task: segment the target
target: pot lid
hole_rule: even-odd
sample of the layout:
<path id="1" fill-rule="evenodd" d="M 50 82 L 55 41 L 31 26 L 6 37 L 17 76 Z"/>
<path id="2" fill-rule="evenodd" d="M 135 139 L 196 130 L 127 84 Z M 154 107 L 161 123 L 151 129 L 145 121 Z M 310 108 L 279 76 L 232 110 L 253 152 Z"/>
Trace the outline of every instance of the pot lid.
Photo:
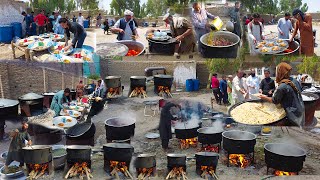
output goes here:
<path id="1" fill-rule="evenodd" d="M 158 74 L 159 75 L 154 75 L 154 77 L 161 78 L 174 78 L 170 75 L 166 75 Z"/>
<path id="2" fill-rule="evenodd" d="M 315 87 L 311 87 L 311 88 L 306 89 L 302 92 L 313 93 L 320 93 L 320 89 Z"/>
<path id="3" fill-rule="evenodd" d="M 6 99 L 0 98 L 0 108 L 3 108 L 15 106 L 19 104 L 19 101 L 15 100 Z"/>
<path id="4" fill-rule="evenodd" d="M 120 76 L 106 76 L 105 78 L 106 80 L 119 79 L 122 77 Z"/>
<path id="5" fill-rule="evenodd" d="M 316 94 L 311 93 L 307 93 L 303 92 L 304 93 L 301 93 L 303 101 L 305 102 L 310 101 L 315 101 L 319 99 L 319 96 Z"/>
<path id="6" fill-rule="evenodd" d="M 43 98 L 44 96 L 34 93 L 30 92 L 32 93 L 28 93 L 24 95 L 19 97 L 18 99 L 21 100 L 35 100 Z"/>
<path id="7" fill-rule="evenodd" d="M 129 49 L 126 45 L 118 43 L 102 43 L 97 45 L 97 49 L 96 53 L 101 56 L 105 58 L 112 58 L 116 56 L 120 57 L 124 56 L 128 53 Z"/>

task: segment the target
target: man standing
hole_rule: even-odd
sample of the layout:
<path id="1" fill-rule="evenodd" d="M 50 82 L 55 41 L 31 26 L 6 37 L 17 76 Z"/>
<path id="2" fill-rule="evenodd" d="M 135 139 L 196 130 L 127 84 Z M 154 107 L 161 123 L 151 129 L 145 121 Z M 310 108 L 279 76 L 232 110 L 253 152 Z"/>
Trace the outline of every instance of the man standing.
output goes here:
<path id="1" fill-rule="evenodd" d="M 43 34 L 45 31 L 46 24 L 48 23 L 48 19 L 45 15 L 45 13 L 43 9 L 40 14 L 39 14 L 34 18 L 34 22 L 36 22 L 38 26 L 39 30 L 39 34 Z"/>
<path id="2" fill-rule="evenodd" d="M 97 21 L 96 26 L 97 28 L 101 26 L 101 22 L 102 18 L 101 14 L 99 14 L 96 19 Z"/>
<path id="3" fill-rule="evenodd" d="M 76 98 L 81 97 L 84 95 L 84 85 L 82 80 L 81 79 L 79 83 L 76 87 Z"/>
<path id="4" fill-rule="evenodd" d="M 123 13 L 125 17 L 118 20 L 115 24 L 113 28 L 111 28 L 111 31 L 114 33 L 118 33 L 117 39 L 118 41 L 125 40 L 135 40 L 137 37 L 138 36 L 137 29 L 134 22 L 132 20 L 133 12 L 127 10 Z"/>
<path id="5" fill-rule="evenodd" d="M 5 165 L 5 171 L 7 172 L 9 171 L 8 167 L 13 161 L 17 161 L 20 163 L 19 165 L 21 169 L 24 165 L 24 161 L 22 148 L 25 147 L 26 144 L 30 146 L 32 145 L 31 137 L 30 136 L 27 131 L 28 127 L 28 125 L 26 122 L 22 122 L 22 127 L 21 129 L 17 129 L 13 132 L 11 134 L 12 140 L 9 147 L 8 154 Z"/>
<path id="6" fill-rule="evenodd" d="M 211 79 L 211 84 L 212 90 L 216 100 L 217 104 L 221 105 L 222 97 L 222 96 L 219 86 L 219 81 L 217 77 L 217 76 L 216 72 L 215 75 L 214 73 Z"/>
<path id="7" fill-rule="evenodd" d="M 245 99 L 246 90 L 244 89 L 242 77 L 243 77 L 243 72 L 241 69 L 237 71 L 237 75 L 235 77 L 232 82 L 232 105 L 237 104 L 235 103 L 243 102 Z"/>
<path id="8" fill-rule="evenodd" d="M 264 40 L 264 36 L 262 35 L 263 31 L 263 26 L 261 22 L 260 21 L 260 15 L 258 13 L 254 13 L 256 14 L 253 14 L 253 19 L 248 25 L 248 39 L 250 50 L 250 54 L 252 55 L 256 55 L 257 53 L 255 51 L 255 47 L 258 41 L 260 41 Z"/>
<path id="9" fill-rule="evenodd" d="M 192 21 L 196 34 L 196 36 L 198 44 L 198 48 L 199 52 L 201 50 L 200 45 L 201 44 L 200 41 L 201 36 L 205 34 L 210 32 L 210 26 L 208 22 L 208 19 L 210 19 L 214 20 L 216 17 L 208 12 L 204 9 L 201 9 L 200 4 L 197 2 L 196 1 L 193 5 L 192 17 Z"/>
<path id="10" fill-rule="evenodd" d="M 272 97 L 273 93 L 275 90 L 275 84 L 274 80 L 270 78 L 270 70 L 265 68 L 264 73 L 265 78 L 261 81 L 259 91 L 261 93 L 268 96 L 268 97 Z"/>
<path id="11" fill-rule="evenodd" d="M 229 104 L 232 103 L 232 83 L 233 77 L 234 76 L 230 75 L 229 74 L 227 82 L 227 86 L 228 100 Z"/>
<path id="12" fill-rule="evenodd" d="M 235 2 L 235 7 L 230 10 L 229 15 L 231 19 L 231 23 L 232 21 L 234 25 L 234 29 L 233 33 L 237 35 L 241 38 L 241 28 L 240 11 L 240 2 L 236 1 L 238 2 Z"/>
<path id="13" fill-rule="evenodd" d="M 252 99 L 252 95 L 255 94 L 257 94 L 259 92 L 259 88 L 260 80 L 255 74 L 255 70 L 253 69 L 252 68 L 250 76 L 248 77 L 246 82 L 247 84 L 249 96 L 250 99 Z"/>
<path id="14" fill-rule="evenodd" d="M 78 20 L 77 18 L 78 24 L 80 24 L 83 28 L 84 24 L 83 25 L 84 22 L 84 16 L 83 18 L 82 13 L 79 13 Z"/>
<path id="15" fill-rule="evenodd" d="M 278 37 L 281 39 L 289 39 L 289 35 L 290 33 L 293 29 L 293 27 L 290 19 L 291 17 L 290 13 L 285 13 L 285 17 L 279 19 L 278 24 L 278 29 L 279 33 Z"/>
<path id="16" fill-rule="evenodd" d="M 75 22 L 77 21 L 77 19 L 75 15 L 73 15 L 72 21 Z"/>
<path id="17" fill-rule="evenodd" d="M 104 35 L 107 31 L 107 36 L 109 33 L 109 22 L 107 18 L 103 24 L 104 26 L 103 30 L 104 28 Z"/>
<path id="18" fill-rule="evenodd" d="M 228 100 L 227 85 L 228 87 L 226 77 L 227 76 L 223 75 L 221 80 L 220 81 L 220 86 L 219 84 L 221 94 L 222 96 L 223 101 L 224 105 L 228 105 Z"/>
<path id="19" fill-rule="evenodd" d="M 193 29 L 192 25 L 186 18 L 182 17 L 174 17 L 170 14 L 169 13 L 164 16 L 163 21 L 170 25 L 170 29 L 171 31 L 172 37 L 176 39 L 177 42 L 175 46 L 175 51 L 174 56 L 179 56 L 179 54 L 194 52 L 196 41 L 193 33 Z"/>
<path id="20" fill-rule="evenodd" d="M 26 22 L 26 34 L 27 36 L 31 36 L 35 34 L 32 33 L 32 26 L 33 18 L 24 11 L 23 10 L 22 14 L 24 17 L 23 23 L 24 22 Z"/>
<path id="21" fill-rule="evenodd" d="M 65 39 L 66 45 L 65 50 L 67 50 L 71 48 L 71 46 L 75 48 L 82 48 L 84 42 L 87 35 L 85 29 L 80 24 L 72 22 L 69 22 L 66 18 L 61 18 L 59 21 L 60 26 L 65 29 Z M 74 38 L 73 38 L 71 43 L 68 46 L 68 41 L 70 38 L 70 33 L 71 31 L 74 35 Z"/>

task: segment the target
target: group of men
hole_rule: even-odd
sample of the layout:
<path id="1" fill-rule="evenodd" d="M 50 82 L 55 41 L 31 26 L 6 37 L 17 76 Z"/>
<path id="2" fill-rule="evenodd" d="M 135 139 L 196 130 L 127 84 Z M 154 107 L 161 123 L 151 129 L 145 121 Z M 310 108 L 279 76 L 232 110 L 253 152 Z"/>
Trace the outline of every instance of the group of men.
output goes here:
<path id="1" fill-rule="evenodd" d="M 221 105 L 223 101 L 224 105 L 236 104 L 243 101 L 246 99 L 256 99 L 256 95 L 260 93 L 270 97 L 272 96 L 275 90 L 275 82 L 270 77 L 270 70 L 265 68 L 264 73 L 264 79 L 260 81 L 260 78 L 256 74 L 254 69 L 252 69 L 248 77 L 246 75 L 242 70 L 238 70 L 236 76 L 233 78 L 232 74 L 227 77 L 224 74 L 219 82 L 217 74 L 213 74 L 211 81 L 211 85 L 217 104 Z"/>

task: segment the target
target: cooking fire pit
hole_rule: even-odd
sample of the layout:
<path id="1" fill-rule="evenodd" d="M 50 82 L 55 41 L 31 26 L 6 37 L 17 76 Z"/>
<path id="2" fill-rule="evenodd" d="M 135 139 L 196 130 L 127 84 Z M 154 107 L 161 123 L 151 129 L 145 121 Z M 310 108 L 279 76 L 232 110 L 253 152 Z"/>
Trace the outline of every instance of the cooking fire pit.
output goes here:
<path id="1" fill-rule="evenodd" d="M 217 179 L 216 173 L 217 163 L 218 165 L 219 154 L 211 152 L 199 152 L 195 154 L 196 160 L 196 173 L 205 179 L 210 179 L 207 177 L 214 177 Z"/>
<path id="2" fill-rule="evenodd" d="M 231 131 L 226 131 L 222 133 L 223 141 L 223 148 L 227 153 L 227 167 L 228 165 L 228 168 L 230 163 L 240 167 L 243 168 L 247 167 L 249 165 L 254 162 L 254 147 L 256 143 L 256 135 L 252 133 L 244 131 L 234 130 L 229 130 Z"/>
<path id="3" fill-rule="evenodd" d="M 23 153 L 24 161 L 26 164 L 28 176 L 32 179 L 37 179 L 44 176 L 49 177 L 47 178 L 53 177 L 53 173 L 52 154 L 52 149 L 50 146 L 38 145 L 34 145 L 32 146 L 23 148 Z"/>
<path id="4" fill-rule="evenodd" d="M 21 110 L 21 114 L 25 116 L 30 117 L 34 115 L 42 114 L 43 112 L 43 102 L 44 96 L 33 93 L 28 93 L 18 98 L 20 105 Z"/>
<path id="5" fill-rule="evenodd" d="M 107 76 L 104 81 L 105 81 L 105 83 L 107 90 L 107 98 L 116 98 L 122 94 L 123 89 L 121 85 L 121 77 L 119 76 Z"/>
<path id="6" fill-rule="evenodd" d="M 113 118 L 111 118 L 106 120 L 105 122 L 106 136 L 107 141 L 109 142 L 122 140 L 122 141 L 126 140 L 130 140 L 133 135 L 134 137 L 135 129 L 135 122 L 137 122 L 133 119 L 125 119 L 117 117 Z"/>
<path id="7" fill-rule="evenodd" d="M 197 130 L 198 132 L 198 140 L 201 144 L 201 151 L 210 152 L 215 152 L 219 153 L 221 148 L 222 136 L 222 132 L 224 132 L 216 129 L 217 128 L 211 127 L 205 127 Z"/>
<path id="8" fill-rule="evenodd" d="M 143 179 L 154 176 L 156 172 L 156 159 L 155 155 L 147 154 L 141 154 L 139 155 L 138 155 L 135 161 L 135 166 L 137 171 L 137 175 L 138 179 Z"/>
<path id="9" fill-rule="evenodd" d="M 160 96 L 165 97 L 172 97 L 171 91 L 171 87 L 173 82 L 173 77 L 170 75 L 154 75 L 154 92 Z"/>
<path id="10" fill-rule="evenodd" d="M 274 169 L 274 175 L 298 175 L 299 171 L 301 171 L 303 167 L 303 162 L 305 161 L 306 155 L 306 151 L 300 147 L 288 144 L 280 143 L 269 143 L 264 145 L 265 161 L 267 165 L 267 175 L 270 168 Z"/>
<path id="11" fill-rule="evenodd" d="M 119 180 L 119 174 L 124 176 L 122 177 L 129 177 L 133 180 L 133 176 L 130 174 L 129 169 L 132 157 L 132 153 L 134 152 L 134 148 L 130 144 L 118 143 L 108 143 L 103 146 L 104 154 L 104 168 L 106 172 L 112 176 L 118 177 Z"/>
<path id="12" fill-rule="evenodd" d="M 128 95 L 130 97 L 137 97 L 141 96 L 141 97 L 145 98 L 147 97 L 146 84 L 146 77 L 144 76 L 131 76 L 130 79 L 130 89 Z"/>
<path id="13" fill-rule="evenodd" d="M 197 147 L 198 142 L 197 138 L 198 134 L 199 124 L 189 124 L 186 122 L 180 122 L 175 124 L 175 134 L 177 139 L 179 139 L 180 143 L 180 148 L 183 149 L 187 149 L 190 147 Z"/>
<path id="14" fill-rule="evenodd" d="M 186 155 L 184 154 L 167 154 L 167 162 L 168 174 L 166 180 L 167 178 L 178 177 L 186 177 Z"/>

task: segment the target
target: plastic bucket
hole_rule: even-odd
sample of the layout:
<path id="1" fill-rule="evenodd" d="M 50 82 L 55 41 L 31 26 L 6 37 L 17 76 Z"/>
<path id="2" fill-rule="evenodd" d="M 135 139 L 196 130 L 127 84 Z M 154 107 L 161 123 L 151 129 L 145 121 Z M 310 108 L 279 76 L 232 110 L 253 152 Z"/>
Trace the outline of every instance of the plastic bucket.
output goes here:
<path id="1" fill-rule="evenodd" d="M 84 28 L 89 28 L 89 21 L 88 20 L 84 20 L 83 24 L 84 26 Z"/>
<path id="2" fill-rule="evenodd" d="M 11 24 L 13 27 L 13 37 L 17 37 L 22 38 L 22 24 L 19 22 L 14 22 Z"/>
<path id="3" fill-rule="evenodd" d="M 193 80 L 191 79 L 187 79 L 186 82 L 186 91 L 189 92 L 193 91 Z"/>
<path id="4" fill-rule="evenodd" d="M 192 80 L 193 82 L 193 90 L 195 91 L 199 91 L 200 81 L 198 79 L 194 79 Z"/>
<path id="5" fill-rule="evenodd" d="M 13 26 L 11 25 L 0 25 L 0 42 L 5 43 L 10 43 L 12 41 L 13 37 Z"/>

